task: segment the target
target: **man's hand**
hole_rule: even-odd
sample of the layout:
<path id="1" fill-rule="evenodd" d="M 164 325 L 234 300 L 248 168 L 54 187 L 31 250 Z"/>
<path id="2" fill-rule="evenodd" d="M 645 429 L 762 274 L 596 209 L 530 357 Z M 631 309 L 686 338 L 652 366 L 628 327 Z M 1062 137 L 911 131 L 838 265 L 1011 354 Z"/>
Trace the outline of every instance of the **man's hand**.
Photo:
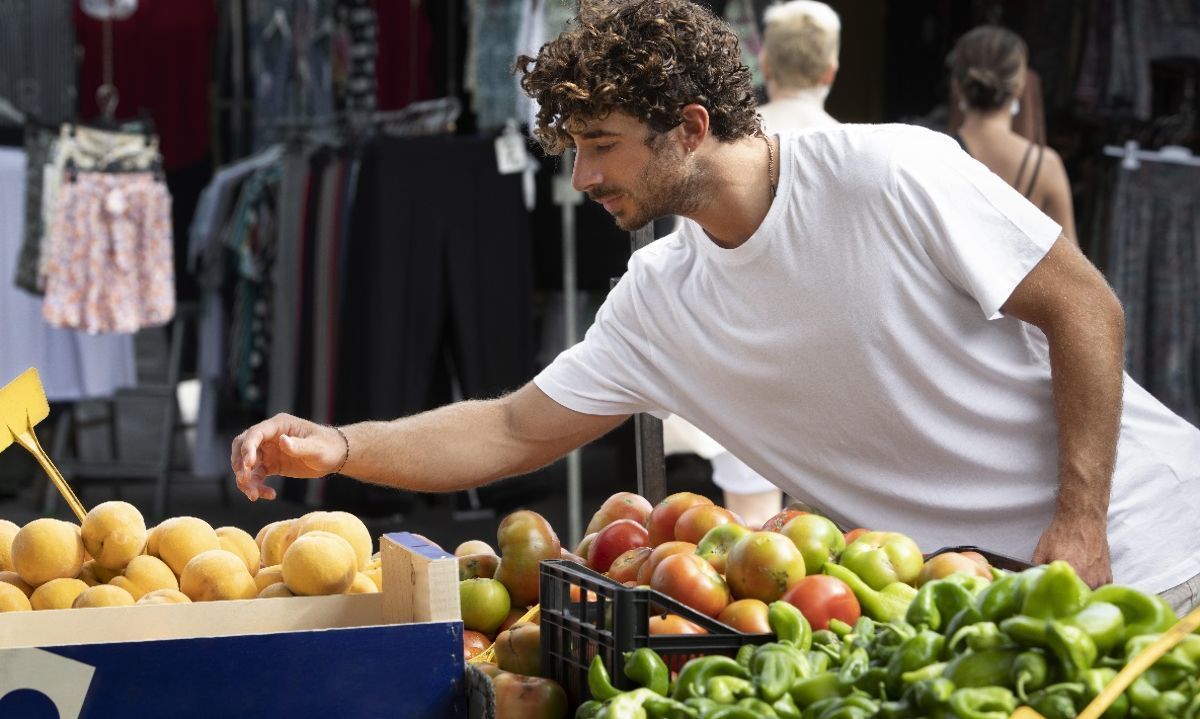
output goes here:
<path id="1" fill-rule="evenodd" d="M 251 500 L 276 498 L 276 491 L 265 483 L 267 477 L 275 475 L 302 478 L 320 477 L 338 470 L 347 455 L 347 443 L 337 430 L 284 414 L 279 414 L 246 430 L 235 439 L 232 446 L 231 463 L 239 489 Z"/>
<path id="2" fill-rule="evenodd" d="M 1042 564 L 1061 559 L 1071 564 L 1081 579 L 1093 588 L 1112 582 L 1112 573 L 1106 523 L 1103 519 L 1099 520 L 1071 517 L 1057 514 L 1041 537 L 1032 557 L 1033 564 Z"/>

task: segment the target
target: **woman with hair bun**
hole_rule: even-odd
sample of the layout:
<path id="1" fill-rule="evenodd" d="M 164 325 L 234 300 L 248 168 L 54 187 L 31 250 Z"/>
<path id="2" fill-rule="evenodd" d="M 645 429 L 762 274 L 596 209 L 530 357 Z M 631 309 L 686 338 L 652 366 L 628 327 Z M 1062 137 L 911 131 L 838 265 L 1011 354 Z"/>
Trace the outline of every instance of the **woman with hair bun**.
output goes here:
<path id="1" fill-rule="evenodd" d="M 1028 55 L 1025 43 L 1016 33 L 998 26 L 982 26 L 969 31 L 958 40 L 948 60 L 951 74 L 951 90 L 964 116 L 963 124 L 955 136 L 963 149 L 1009 183 L 1060 225 L 1068 238 L 1077 243 L 1070 186 L 1061 157 L 1052 149 L 1040 143 L 1031 142 L 1012 130 L 1012 119 L 1019 111 L 1018 99 L 1024 88 Z"/>

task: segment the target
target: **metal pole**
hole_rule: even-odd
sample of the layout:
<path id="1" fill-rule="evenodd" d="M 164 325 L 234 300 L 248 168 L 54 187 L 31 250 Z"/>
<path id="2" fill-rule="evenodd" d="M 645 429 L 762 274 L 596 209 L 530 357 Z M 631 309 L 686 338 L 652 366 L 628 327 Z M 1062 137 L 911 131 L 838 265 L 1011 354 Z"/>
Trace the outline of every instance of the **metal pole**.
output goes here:
<path id="1" fill-rule="evenodd" d="M 561 206 L 563 282 L 565 325 L 565 347 L 569 348 L 579 341 L 578 321 L 576 250 L 577 239 L 576 228 L 576 208 L 582 201 L 582 195 L 571 186 L 574 162 L 574 149 L 567 149 L 562 156 L 559 173 L 554 180 L 554 201 Z M 582 476 L 581 449 L 576 449 L 567 456 L 568 542 L 573 547 L 577 545 L 582 536 Z"/>
<path id="2" fill-rule="evenodd" d="M 665 458 L 664 450 L 662 421 L 649 414 L 642 413 L 634 416 L 638 493 L 654 505 L 666 497 Z M 631 250 L 636 251 L 654 241 L 655 237 L 653 222 L 631 233 Z"/>

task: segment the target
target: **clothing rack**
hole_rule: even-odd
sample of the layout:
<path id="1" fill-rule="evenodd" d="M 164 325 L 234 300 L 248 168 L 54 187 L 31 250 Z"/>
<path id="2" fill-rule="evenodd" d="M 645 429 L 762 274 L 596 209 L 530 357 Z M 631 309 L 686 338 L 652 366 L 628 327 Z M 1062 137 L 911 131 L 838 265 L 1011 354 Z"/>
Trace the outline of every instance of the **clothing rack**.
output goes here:
<path id="1" fill-rule="evenodd" d="M 1122 146 L 1105 146 L 1103 151 L 1106 156 L 1122 158 L 1121 168 L 1132 171 L 1139 168 L 1141 162 L 1152 162 L 1174 164 L 1196 167 L 1200 167 L 1200 157 L 1195 156 L 1188 148 L 1180 146 L 1165 146 L 1158 150 L 1142 150 L 1136 140 L 1129 140 Z"/>
<path id="2" fill-rule="evenodd" d="M 358 129 L 374 126 L 400 126 L 421 131 L 417 134 L 439 134 L 454 133 L 462 108 L 459 98 L 447 97 L 413 103 L 400 110 L 364 113 L 360 112 L 342 112 L 319 116 L 279 118 L 260 123 L 262 127 L 281 130 L 299 130 L 347 128 Z"/>

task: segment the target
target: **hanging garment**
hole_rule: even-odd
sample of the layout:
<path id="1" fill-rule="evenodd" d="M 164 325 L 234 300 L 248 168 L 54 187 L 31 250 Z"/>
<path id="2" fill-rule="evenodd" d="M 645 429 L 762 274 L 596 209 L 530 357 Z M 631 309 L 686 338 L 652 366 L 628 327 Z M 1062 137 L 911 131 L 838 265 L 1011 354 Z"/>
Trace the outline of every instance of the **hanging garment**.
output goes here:
<path id="1" fill-rule="evenodd" d="M 151 116 L 160 139 L 164 166 L 168 170 L 193 166 L 205 158 L 210 150 L 209 89 L 211 82 L 212 47 L 217 28 L 218 17 L 213 0 L 139 0 L 136 10 L 126 18 L 102 22 L 75 8 L 76 35 L 83 52 L 80 73 L 79 117 L 89 121 L 102 116 L 95 92 L 104 81 L 105 23 L 111 21 L 113 82 L 119 94 L 116 119 L 139 119 L 145 112 Z"/>
<path id="2" fill-rule="evenodd" d="M 364 150 L 356 194 L 347 275 L 355 279 L 345 287 L 338 356 L 337 423 L 403 416 L 451 401 L 451 364 L 464 398 L 494 397 L 518 387 L 530 378 L 533 361 L 532 293 L 529 219 L 522 202 L 520 175 L 499 175 L 492 140 L 444 137 L 410 138 L 381 137 Z"/>
<path id="3" fill-rule="evenodd" d="M 335 32 L 333 0 L 251 0 L 248 5 L 247 39 L 250 53 L 250 72 L 254 88 L 255 110 L 260 118 L 270 119 L 329 116 L 334 108 L 332 61 Z M 267 124 L 260 123 L 255 132 L 255 146 L 261 148 L 275 141 L 278 133 Z"/>
<path id="4" fill-rule="evenodd" d="M 516 59 L 517 43 L 521 27 L 522 5 L 530 0 L 471 0 L 471 61 L 468 65 L 467 89 L 472 92 L 472 107 L 476 113 L 478 126 L 481 130 L 488 131 L 504 127 L 507 120 L 526 116 L 518 105 L 518 89 L 512 80 L 512 70 Z"/>
<path id="5" fill-rule="evenodd" d="M 338 0 L 336 11 L 338 30 L 334 46 L 334 62 L 333 75 L 338 109 L 354 112 L 371 112 L 377 108 L 376 83 L 376 60 L 378 52 L 378 30 L 376 13 L 372 0 Z"/>
<path id="6" fill-rule="evenodd" d="M 0 96 L 8 99 L 22 112 L 40 121 L 54 124 L 76 117 L 75 50 L 72 25 L 71 0 L 0 0 Z"/>
<path id="7" fill-rule="evenodd" d="M 376 61 L 376 81 L 378 108 L 385 111 L 401 109 L 413 102 L 434 97 L 431 59 L 435 34 L 425 7 L 444 13 L 448 6 L 461 0 L 447 0 L 404 2 L 393 2 L 389 0 L 373 0 L 379 34 Z M 443 54 L 439 56 L 438 70 L 445 64 Z M 446 28 L 447 33 L 457 32 L 457 28 Z M 438 96 L 448 93 L 441 91 Z"/>
<path id="8" fill-rule="evenodd" d="M 39 278 L 42 244 L 45 228 L 43 209 L 43 198 L 45 182 L 45 167 L 52 154 L 56 133 L 36 126 L 27 126 L 25 137 L 25 147 L 27 162 L 25 200 L 24 229 L 21 248 L 14 280 L 16 286 L 32 294 L 40 296 L 44 290 Z"/>
<path id="9" fill-rule="evenodd" d="M 90 336 L 83 333 L 50 327 L 41 318 L 41 301 L 7 282 L 0 282 L 0 378 L 0 382 L 7 381 L 31 366 L 38 369 L 47 395 L 51 402 L 58 402 L 110 396 L 118 389 L 134 385 L 136 379 L 133 335 L 108 335 Z M 11 277 L 23 242 L 22 225 L 26 166 L 24 153 L 18 150 L 0 149 L 0 277 Z"/>
<path id="10" fill-rule="evenodd" d="M 1125 332 L 1126 366 L 1129 375 L 1177 414 L 1194 424 L 1200 423 L 1200 168 L 1144 161 L 1137 170 L 1118 170 L 1109 219 L 1108 278 L 1126 310 Z"/>
<path id="11" fill-rule="evenodd" d="M 171 226 L 170 222 L 171 200 L 165 186 L 149 173 L 114 174 L 85 171 L 63 184 L 47 247 L 47 275 L 43 317 L 53 326 L 84 330 L 89 333 L 132 333 L 142 328 L 163 325 L 173 317 L 175 305 Z"/>

